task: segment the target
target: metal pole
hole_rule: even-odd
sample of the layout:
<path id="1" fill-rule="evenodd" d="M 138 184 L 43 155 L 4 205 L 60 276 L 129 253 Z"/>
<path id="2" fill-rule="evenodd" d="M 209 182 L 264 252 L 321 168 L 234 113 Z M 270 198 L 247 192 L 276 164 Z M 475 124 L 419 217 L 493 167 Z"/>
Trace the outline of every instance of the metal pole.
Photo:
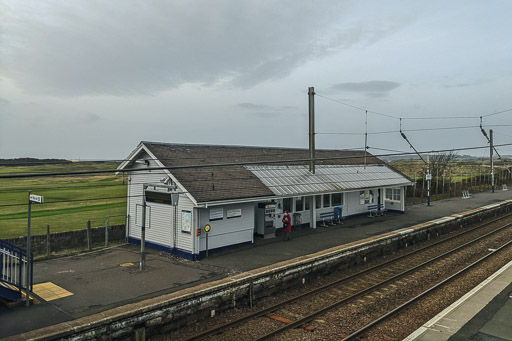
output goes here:
<path id="1" fill-rule="evenodd" d="M 310 167 L 309 171 L 313 174 L 315 174 L 315 161 L 314 163 L 315 155 L 315 126 L 314 97 L 315 93 L 314 91 L 314 87 L 308 87 L 309 109 L 309 139 L 310 163 Z"/>
<path id="2" fill-rule="evenodd" d="M 495 191 L 494 178 L 494 171 L 493 152 L 493 130 L 491 129 L 489 130 L 490 140 L 490 155 L 491 173 L 491 185 L 492 193 L 496 192 Z"/>
<path id="3" fill-rule="evenodd" d="M 206 252 L 205 256 L 208 257 L 208 232 L 206 232 L 205 242 L 206 244 Z"/>
<path id="4" fill-rule="evenodd" d="M 431 178 L 430 171 L 429 158 L 429 154 L 427 154 L 427 206 L 431 206 L 430 203 L 431 200 L 430 195 L 430 190 Z"/>
<path id="5" fill-rule="evenodd" d="M 25 270 L 26 288 L 26 306 L 29 307 L 30 305 L 30 279 L 31 275 L 30 270 L 30 265 L 31 243 L 31 204 L 32 204 L 30 199 L 31 191 L 29 191 L 28 214 L 28 219 L 27 242 L 27 247 L 26 266 Z"/>
<path id="6" fill-rule="evenodd" d="M 310 217 L 311 221 L 310 226 L 311 228 L 316 229 L 316 196 L 314 195 L 311 196 L 310 211 L 311 215 Z"/>
<path id="7" fill-rule="evenodd" d="M 143 193 L 142 198 L 143 202 L 142 211 L 142 217 L 141 238 L 141 249 L 140 270 L 143 271 L 145 270 L 145 238 L 146 218 L 146 198 L 145 193 L 146 189 L 146 185 L 143 185 Z"/>

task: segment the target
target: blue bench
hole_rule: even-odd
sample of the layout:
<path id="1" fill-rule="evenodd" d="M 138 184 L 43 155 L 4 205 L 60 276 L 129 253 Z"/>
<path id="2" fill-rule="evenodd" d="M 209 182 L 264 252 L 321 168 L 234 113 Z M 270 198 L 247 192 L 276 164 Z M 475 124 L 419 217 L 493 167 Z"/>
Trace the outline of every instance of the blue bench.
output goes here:
<path id="1" fill-rule="evenodd" d="M 320 226 L 327 227 L 326 223 L 326 219 L 330 225 L 336 225 L 333 223 L 334 217 L 334 212 L 326 212 L 320 214 L 320 218 L 322 219 L 322 225 Z"/>
<path id="2" fill-rule="evenodd" d="M 372 204 L 374 205 L 369 205 L 367 208 L 369 212 L 369 217 L 375 217 L 379 215 L 384 215 L 384 213 L 385 209 L 383 204 Z"/>

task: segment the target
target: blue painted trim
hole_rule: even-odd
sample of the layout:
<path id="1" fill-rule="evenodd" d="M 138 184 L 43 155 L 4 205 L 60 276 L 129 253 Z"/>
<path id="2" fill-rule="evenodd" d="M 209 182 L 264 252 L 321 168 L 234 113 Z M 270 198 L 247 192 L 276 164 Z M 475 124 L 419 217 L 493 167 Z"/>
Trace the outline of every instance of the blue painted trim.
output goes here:
<path id="1" fill-rule="evenodd" d="M 146 241 L 145 245 L 150 248 L 160 251 L 163 251 L 171 254 L 175 254 L 181 257 L 189 260 L 196 261 L 206 256 L 206 251 L 201 251 L 200 254 L 192 254 L 191 252 L 177 248 L 175 249 L 172 247 L 157 243 L 153 242 Z M 214 253 L 252 243 L 252 241 L 244 242 L 208 250 L 209 254 Z M 128 237 L 128 242 L 135 245 L 140 245 L 140 238 Z"/>
<path id="2" fill-rule="evenodd" d="M 244 242 L 226 246 L 221 247 L 213 249 L 209 249 L 208 252 L 209 254 L 218 252 L 241 246 L 243 245 L 252 244 L 252 241 L 246 241 L 248 242 Z M 200 258 L 204 258 L 206 254 L 206 251 L 200 251 L 200 255 L 199 253 Z"/>
<path id="3" fill-rule="evenodd" d="M 191 252 L 177 248 L 176 249 L 170 246 L 154 242 L 146 241 L 145 244 L 148 247 L 160 251 L 166 252 L 171 254 L 175 254 L 183 258 L 194 261 L 199 260 L 199 255 L 190 253 Z M 128 237 L 128 242 L 135 245 L 140 245 L 140 238 Z"/>

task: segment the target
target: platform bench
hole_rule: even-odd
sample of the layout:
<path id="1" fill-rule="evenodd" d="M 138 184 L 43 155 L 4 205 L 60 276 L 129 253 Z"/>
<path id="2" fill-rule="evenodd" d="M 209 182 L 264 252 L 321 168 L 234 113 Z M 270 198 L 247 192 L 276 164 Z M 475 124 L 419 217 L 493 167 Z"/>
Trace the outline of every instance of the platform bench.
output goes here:
<path id="1" fill-rule="evenodd" d="M 384 215 L 384 211 L 385 209 L 383 204 L 375 204 L 373 205 L 369 205 L 368 208 L 369 213 L 369 217 L 375 217 L 379 215 Z"/>
<path id="2" fill-rule="evenodd" d="M 322 219 L 322 225 L 320 226 L 327 227 L 326 222 L 326 221 L 331 225 L 335 225 L 333 221 L 334 219 L 334 212 L 327 212 L 319 214 L 321 219 Z"/>
<path id="3" fill-rule="evenodd" d="M 468 199 L 472 197 L 471 193 L 467 190 L 463 190 L 462 193 L 462 198 L 464 199 Z"/>

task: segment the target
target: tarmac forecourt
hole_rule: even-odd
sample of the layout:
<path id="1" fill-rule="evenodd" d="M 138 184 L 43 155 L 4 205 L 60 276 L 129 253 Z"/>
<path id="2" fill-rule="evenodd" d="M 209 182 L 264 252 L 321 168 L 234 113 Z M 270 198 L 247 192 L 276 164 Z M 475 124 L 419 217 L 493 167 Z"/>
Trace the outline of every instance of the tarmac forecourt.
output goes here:
<path id="1" fill-rule="evenodd" d="M 0 307 L 0 338 L 18 335 L 14 339 L 22 338 L 18 334 L 74 320 L 147 299 L 193 287 L 205 283 L 334 247 L 439 218 L 510 199 L 512 192 L 500 191 L 495 193 L 478 193 L 468 200 L 456 198 L 433 202 L 431 207 L 420 205 L 408 207 L 405 214 L 391 213 L 382 217 L 372 218 L 361 216 L 348 219 L 341 225 L 314 229 L 297 229 L 292 232 L 292 241 L 284 244 L 281 237 L 273 239 L 256 239 L 254 244 L 214 253 L 198 262 L 193 262 L 173 257 L 167 254 L 151 250 L 147 256 L 147 271 L 141 273 L 138 268 L 140 256 L 138 246 L 126 245 L 80 255 L 36 262 L 34 266 L 34 284 L 37 303 L 29 307 L 21 306 L 13 308 Z"/>

